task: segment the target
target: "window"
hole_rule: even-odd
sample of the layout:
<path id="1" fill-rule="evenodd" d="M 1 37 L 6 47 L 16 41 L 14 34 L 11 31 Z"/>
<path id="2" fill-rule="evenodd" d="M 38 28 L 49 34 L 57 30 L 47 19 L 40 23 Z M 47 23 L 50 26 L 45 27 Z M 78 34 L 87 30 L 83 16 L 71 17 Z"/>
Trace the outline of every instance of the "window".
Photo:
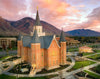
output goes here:
<path id="1" fill-rule="evenodd" d="M 43 51 L 42 53 L 42 58 L 43 56 Z"/>

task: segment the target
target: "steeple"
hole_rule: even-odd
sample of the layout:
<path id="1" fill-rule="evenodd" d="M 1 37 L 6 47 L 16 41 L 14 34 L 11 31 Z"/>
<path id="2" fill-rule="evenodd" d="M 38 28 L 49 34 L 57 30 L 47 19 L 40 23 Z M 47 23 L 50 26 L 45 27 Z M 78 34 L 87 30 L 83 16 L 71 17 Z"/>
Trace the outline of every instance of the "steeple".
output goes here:
<path id="1" fill-rule="evenodd" d="M 40 43 L 39 36 L 38 38 L 37 30 L 35 28 L 34 32 L 31 43 Z"/>
<path id="2" fill-rule="evenodd" d="M 63 28 L 61 33 L 59 42 L 65 42 L 66 41 L 64 35 Z"/>
<path id="3" fill-rule="evenodd" d="M 36 17 L 35 26 L 41 26 L 39 15 L 38 11 L 38 7 L 37 9 L 37 12 Z"/>
<path id="4" fill-rule="evenodd" d="M 19 33 L 18 38 L 18 40 L 21 40 L 22 35 L 20 34 L 22 33 Z"/>

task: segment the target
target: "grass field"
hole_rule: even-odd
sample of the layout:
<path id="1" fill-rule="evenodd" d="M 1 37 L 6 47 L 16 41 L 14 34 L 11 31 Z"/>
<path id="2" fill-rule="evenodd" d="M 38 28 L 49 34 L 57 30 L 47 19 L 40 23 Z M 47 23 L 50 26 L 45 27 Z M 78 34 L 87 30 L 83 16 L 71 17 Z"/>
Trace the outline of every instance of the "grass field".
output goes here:
<path id="1" fill-rule="evenodd" d="M 5 59 L 11 56 L 5 56 L 3 57 L 2 58 L 1 56 L 0 61 Z"/>
<path id="2" fill-rule="evenodd" d="M 95 53 L 83 53 L 83 56 L 94 54 Z"/>
<path id="3" fill-rule="evenodd" d="M 84 61 L 76 61 L 74 67 L 73 65 L 72 69 L 68 70 L 69 71 L 75 70 L 81 68 L 95 63 L 96 62 L 88 61 L 90 60 L 86 60 Z"/>
<path id="4" fill-rule="evenodd" d="M 100 54 L 96 54 L 96 55 L 89 56 L 88 58 L 95 60 L 99 60 L 100 58 Z"/>
<path id="5" fill-rule="evenodd" d="M 70 48 L 69 47 L 68 52 L 75 52 L 80 50 L 77 48 Z"/>
<path id="6" fill-rule="evenodd" d="M 20 77 L 17 79 L 49 79 L 58 75 L 50 75 L 50 76 L 38 77 Z M 3 74 L 1 76 L 0 74 L 0 79 L 16 79 L 16 77 L 14 76 L 10 76 Z"/>
<path id="7" fill-rule="evenodd" d="M 95 78 L 93 79 L 100 79 L 100 75 L 98 75 L 86 70 L 83 71 L 87 73 L 91 76 Z"/>

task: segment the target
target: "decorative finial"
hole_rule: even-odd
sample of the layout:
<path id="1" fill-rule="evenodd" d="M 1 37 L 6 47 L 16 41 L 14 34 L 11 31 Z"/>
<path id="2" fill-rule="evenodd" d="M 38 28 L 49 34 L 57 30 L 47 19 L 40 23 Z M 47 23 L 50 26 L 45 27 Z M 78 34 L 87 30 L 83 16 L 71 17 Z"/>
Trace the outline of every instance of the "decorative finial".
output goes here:
<path id="1" fill-rule="evenodd" d="M 37 5 L 37 9 L 38 11 L 38 7 Z"/>

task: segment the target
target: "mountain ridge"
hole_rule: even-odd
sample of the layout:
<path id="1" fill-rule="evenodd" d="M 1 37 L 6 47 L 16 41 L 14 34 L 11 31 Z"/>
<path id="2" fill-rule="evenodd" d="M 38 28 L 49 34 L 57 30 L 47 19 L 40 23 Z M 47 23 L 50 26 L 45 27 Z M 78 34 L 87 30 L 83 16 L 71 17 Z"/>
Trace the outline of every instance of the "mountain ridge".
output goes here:
<path id="1" fill-rule="evenodd" d="M 100 36 L 100 32 L 98 32 L 88 29 L 78 29 L 74 30 L 65 32 L 68 33 L 73 36 Z"/>
<path id="2" fill-rule="evenodd" d="M 2 30 L 0 34 L 0 35 L 13 36 L 17 36 L 19 33 L 20 32 L 23 34 L 30 34 L 31 30 L 32 31 L 35 21 L 35 20 L 29 17 L 24 17 L 26 18 L 23 18 L 19 20 L 15 21 L 11 21 L 1 18 L 0 19 L 0 30 Z M 43 27 L 43 31 L 47 32 L 48 33 L 59 35 L 60 35 L 61 31 L 61 30 L 50 24 L 44 21 L 40 21 Z M 8 28 L 7 27 L 9 26 L 8 31 L 6 28 L 5 31 L 2 27 Z M 65 35 L 70 36 L 68 33 L 65 33 Z M 7 31 L 10 33 L 5 33 Z"/>

